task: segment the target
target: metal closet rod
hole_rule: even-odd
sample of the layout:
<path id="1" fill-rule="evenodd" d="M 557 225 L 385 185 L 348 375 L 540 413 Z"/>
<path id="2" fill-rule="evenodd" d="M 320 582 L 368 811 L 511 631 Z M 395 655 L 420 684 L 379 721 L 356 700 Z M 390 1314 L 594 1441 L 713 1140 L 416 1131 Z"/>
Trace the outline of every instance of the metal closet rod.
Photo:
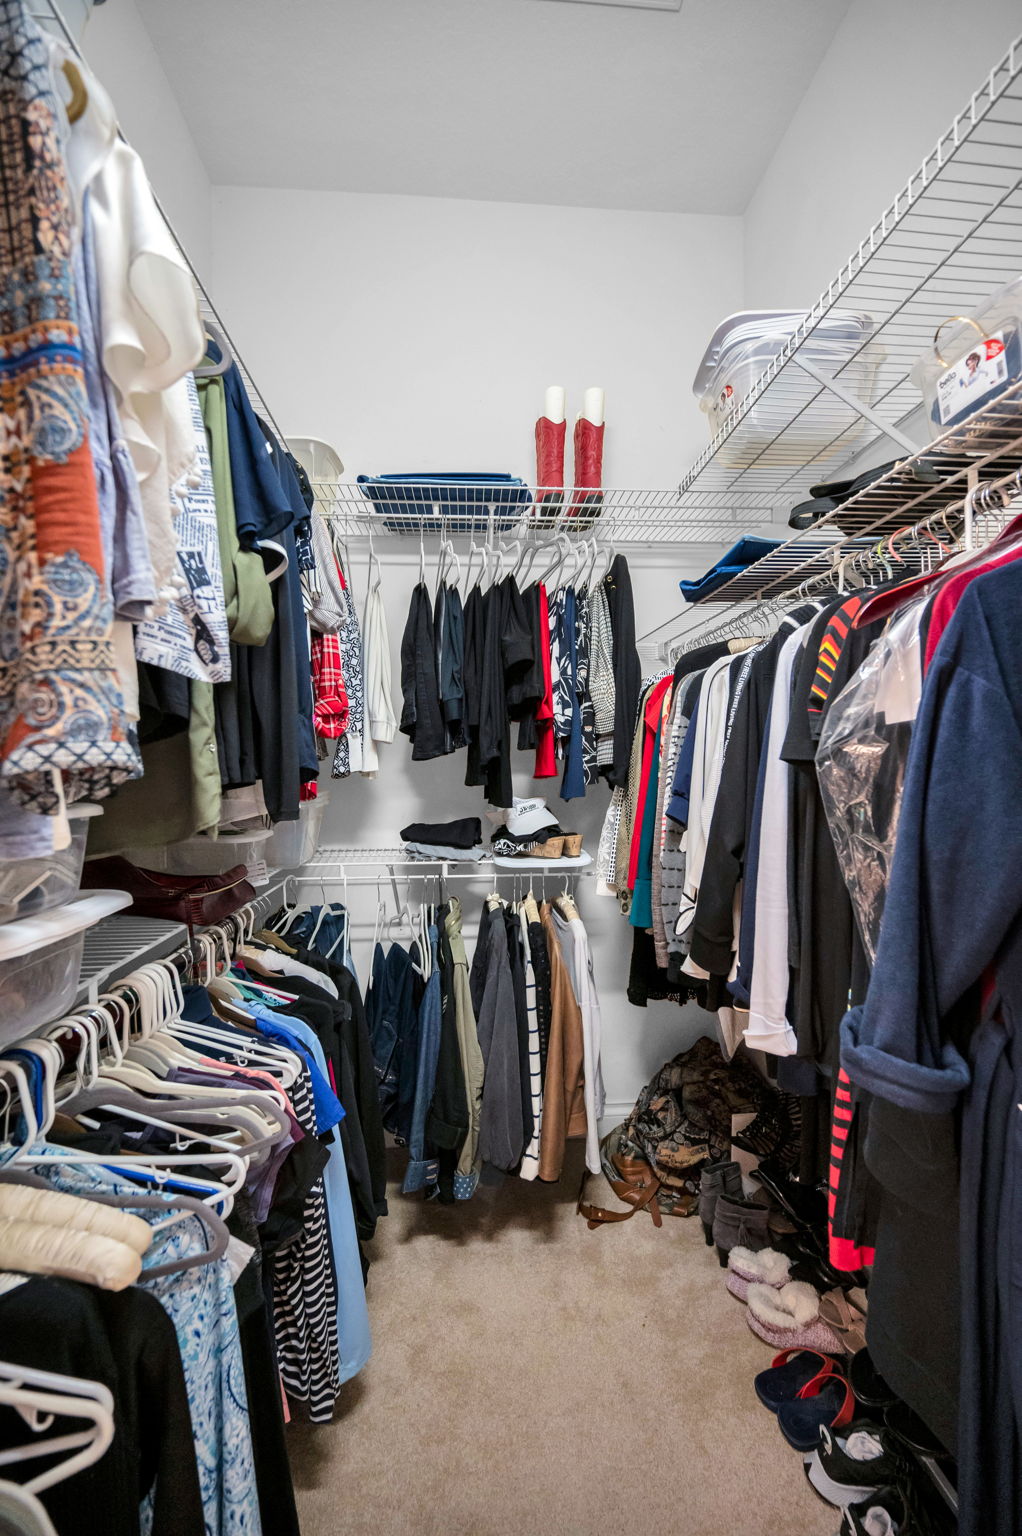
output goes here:
<path id="1" fill-rule="evenodd" d="M 286 439 L 260 390 L 256 385 L 227 326 L 212 300 L 164 206 L 147 176 L 147 180 L 156 206 L 178 250 L 190 273 L 208 313 L 203 317 L 213 321 L 219 328 L 238 367 L 251 402 L 256 411 L 272 429 L 282 445 L 286 445 Z M 84 64 L 88 63 L 85 53 L 63 15 L 57 0 L 44 0 L 46 9 L 34 10 L 30 13 L 35 20 L 53 21 L 60 29 L 69 47 Z M 118 135 L 127 144 L 127 139 L 118 125 Z"/>

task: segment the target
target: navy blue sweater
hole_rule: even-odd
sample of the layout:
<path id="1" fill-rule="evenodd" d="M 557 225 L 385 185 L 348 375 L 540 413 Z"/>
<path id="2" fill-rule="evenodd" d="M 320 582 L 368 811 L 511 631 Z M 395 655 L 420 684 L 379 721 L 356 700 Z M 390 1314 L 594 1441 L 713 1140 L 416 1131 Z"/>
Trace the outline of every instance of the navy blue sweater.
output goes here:
<path id="1" fill-rule="evenodd" d="M 897 840 L 875 966 L 865 1004 L 847 1013 L 842 1024 L 842 1063 L 851 1078 L 875 1096 L 907 1109 L 937 1114 L 951 1110 L 970 1079 L 967 1062 L 948 1034 L 948 1018 L 989 966 L 1011 956 L 1016 966 L 1022 950 L 1022 601 L 1022 560 L 975 579 L 962 597 L 927 673 L 909 754 Z"/>

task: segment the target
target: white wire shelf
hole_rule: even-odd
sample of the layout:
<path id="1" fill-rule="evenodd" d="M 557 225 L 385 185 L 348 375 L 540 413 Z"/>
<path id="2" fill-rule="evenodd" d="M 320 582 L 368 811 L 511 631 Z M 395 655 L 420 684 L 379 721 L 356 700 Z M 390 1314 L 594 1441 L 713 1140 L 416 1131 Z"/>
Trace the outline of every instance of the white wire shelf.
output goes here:
<path id="1" fill-rule="evenodd" d="M 1022 39 L 1015 42 L 862 242 L 681 482 L 682 506 L 697 494 L 710 502 L 748 511 L 794 503 L 812 483 L 835 476 L 842 464 L 885 436 L 882 429 L 804 370 L 816 326 L 834 307 L 868 314 L 875 324 L 871 334 L 833 375 L 839 387 L 850 392 L 864 360 L 876 361 L 875 375 L 866 405 L 894 430 L 921 402 L 907 375 L 943 320 L 976 308 L 986 296 L 1022 273 Z"/>
<path id="2" fill-rule="evenodd" d="M 76 1003 L 92 1002 L 116 980 L 143 965 L 171 954 L 188 944 L 188 930 L 184 924 L 132 915 L 107 917 L 86 932 Z"/>
<path id="3" fill-rule="evenodd" d="M 467 879 L 492 879 L 495 873 L 540 873 L 554 876 L 585 871 L 592 865 L 591 855 L 584 851 L 575 858 L 506 858 L 487 855 L 482 860 L 430 859 L 411 859 L 403 845 L 362 847 L 322 847 L 296 876 L 299 883 L 344 877 L 346 871 L 376 869 L 391 877 L 399 869 L 403 877 L 413 877 L 417 874 L 432 876 L 442 872 L 448 877 Z"/>
<path id="4" fill-rule="evenodd" d="M 189 945 L 189 933 L 185 924 L 131 914 L 104 919 L 86 931 L 76 1004 L 93 1001 L 118 980 L 141 966 L 166 957 Z M 270 871 L 268 886 L 259 892 L 249 904 L 258 927 L 282 899 L 293 876 L 290 872 Z"/>
<path id="5" fill-rule="evenodd" d="M 712 545 L 730 541 L 748 531 L 749 512 L 699 496 L 682 498 L 676 489 L 662 490 L 615 488 L 587 491 L 518 485 L 467 488 L 464 484 L 425 482 L 384 487 L 373 483 L 371 498 L 357 482 L 313 482 L 318 504 L 345 538 L 427 534 L 444 538 L 473 534 L 492 534 L 506 540 L 549 540 L 558 533 L 596 535 L 614 544 L 704 543 Z M 769 522 L 771 510 L 765 502 L 760 508 L 761 520 Z"/>
<path id="6" fill-rule="evenodd" d="M 1020 380 L 982 411 L 942 435 L 925 450 L 902 461 L 809 529 L 795 536 L 720 587 L 705 601 L 716 604 L 755 600 L 788 592 L 870 537 L 882 537 L 928 519 L 961 502 L 971 485 L 998 480 L 1022 470 L 1022 384 Z M 952 528 L 961 522 L 961 510 L 952 516 Z M 819 551 L 829 532 L 831 538 L 824 554 Z"/>

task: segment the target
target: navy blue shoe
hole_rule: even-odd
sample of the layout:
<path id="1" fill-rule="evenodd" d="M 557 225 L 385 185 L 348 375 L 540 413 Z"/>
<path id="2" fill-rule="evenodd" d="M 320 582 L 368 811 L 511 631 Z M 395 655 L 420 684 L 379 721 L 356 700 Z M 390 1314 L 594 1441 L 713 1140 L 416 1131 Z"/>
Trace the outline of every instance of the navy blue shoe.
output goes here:
<path id="1" fill-rule="evenodd" d="M 821 1438 L 821 1428 L 835 1428 L 852 1421 L 855 1405 L 854 1396 L 846 1378 L 834 1376 L 823 1381 L 815 1395 L 796 1398 L 781 1404 L 777 1412 L 778 1425 L 789 1444 L 801 1453 L 812 1453 L 819 1447 Z"/>
<path id="2" fill-rule="evenodd" d="M 797 1398 L 801 1390 L 817 1376 L 824 1377 L 832 1376 L 839 1369 L 833 1356 L 811 1349 L 786 1350 L 776 1357 L 771 1368 L 759 1373 L 754 1379 L 755 1389 L 760 1402 L 775 1414 L 781 1405 Z"/>

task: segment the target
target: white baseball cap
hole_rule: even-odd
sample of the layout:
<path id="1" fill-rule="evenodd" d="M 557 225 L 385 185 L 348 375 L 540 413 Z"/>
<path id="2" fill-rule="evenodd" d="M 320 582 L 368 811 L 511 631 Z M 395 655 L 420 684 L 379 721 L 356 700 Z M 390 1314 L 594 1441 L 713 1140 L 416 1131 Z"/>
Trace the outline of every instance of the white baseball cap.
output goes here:
<path id="1" fill-rule="evenodd" d="M 505 823 L 509 832 L 517 836 L 523 836 L 535 833 L 544 828 L 557 825 L 557 816 L 549 810 L 543 798 L 520 799 L 514 796 L 512 807 L 507 810 Z"/>

